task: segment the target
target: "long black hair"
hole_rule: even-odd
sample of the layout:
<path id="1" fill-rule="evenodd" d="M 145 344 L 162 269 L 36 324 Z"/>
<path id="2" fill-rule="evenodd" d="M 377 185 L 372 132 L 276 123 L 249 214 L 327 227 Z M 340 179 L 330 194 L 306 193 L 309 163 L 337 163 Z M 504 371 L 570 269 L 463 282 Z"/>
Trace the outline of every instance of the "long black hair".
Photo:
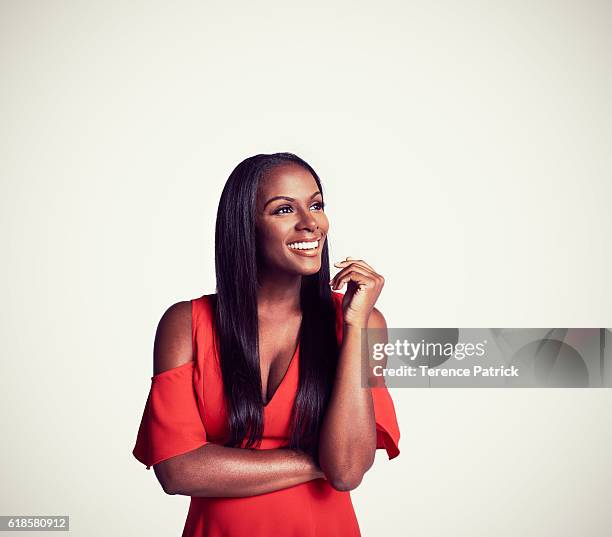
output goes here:
<path id="1" fill-rule="evenodd" d="M 247 436 L 246 449 L 260 444 L 263 432 L 263 420 L 264 404 L 262 399 L 258 336 L 256 229 L 255 222 L 257 193 L 260 180 L 268 171 L 276 166 L 291 163 L 301 166 L 311 173 L 321 193 L 323 192 L 319 177 L 309 164 L 295 154 L 285 152 L 272 154 L 259 154 L 243 160 L 231 173 L 223 189 L 218 208 L 215 232 L 215 259 L 217 294 L 214 303 L 214 320 L 230 430 L 229 440 L 224 445 L 233 447 L 241 446 Z M 300 331 L 299 386 L 291 416 L 291 429 L 288 447 L 310 453 L 318 462 L 318 443 L 319 431 L 334 380 L 339 350 L 335 329 L 336 315 L 329 283 L 330 277 L 327 237 L 323 245 L 321 268 L 316 274 L 302 276 L 300 295 L 302 318 Z"/>

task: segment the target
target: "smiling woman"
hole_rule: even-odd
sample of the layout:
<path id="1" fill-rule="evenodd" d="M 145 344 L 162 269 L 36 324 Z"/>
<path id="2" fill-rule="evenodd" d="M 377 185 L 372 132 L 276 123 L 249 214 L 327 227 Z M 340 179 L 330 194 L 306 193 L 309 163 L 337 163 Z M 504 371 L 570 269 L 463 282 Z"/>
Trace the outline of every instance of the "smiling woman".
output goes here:
<path id="1" fill-rule="evenodd" d="M 160 320 L 154 348 L 154 375 L 133 453 L 139 461 L 153 468 L 165 492 L 192 497 L 182 537 L 254 536 L 343 537 L 361 535 L 349 492 L 359 485 L 365 472 L 372 466 L 376 448 L 386 449 L 389 459 L 398 456 L 399 430 L 392 401 L 386 387 L 362 387 L 361 330 L 366 327 L 386 328 L 384 317 L 374 306 L 385 280 L 364 260 L 348 260 L 335 264 L 341 269 L 330 282 L 328 248 L 329 221 L 324 211 L 323 190 L 319 178 L 310 165 L 292 153 L 250 156 L 235 168 L 224 187 L 218 207 L 215 240 L 217 293 L 172 305 Z M 345 295 L 334 291 L 346 285 Z"/>
<path id="2" fill-rule="evenodd" d="M 258 188 L 256 225 L 257 231 L 257 247 L 260 252 L 263 263 L 261 272 L 275 273 L 279 271 L 285 274 L 308 275 L 318 272 L 321 266 L 321 254 L 329 227 L 329 223 L 325 213 L 321 190 L 311 173 L 307 169 L 292 163 L 278 166 L 269 171 L 260 183 Z M 276 192 L 287 192 L 293 195 L 275 195 Z"/>

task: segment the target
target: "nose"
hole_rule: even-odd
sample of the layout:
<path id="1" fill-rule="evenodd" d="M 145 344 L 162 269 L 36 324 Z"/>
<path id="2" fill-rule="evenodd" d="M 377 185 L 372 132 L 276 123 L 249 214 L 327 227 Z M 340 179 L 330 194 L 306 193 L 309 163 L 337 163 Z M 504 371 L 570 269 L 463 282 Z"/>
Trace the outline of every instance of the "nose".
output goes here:
<path id="1" fill-rule="evenodd" d="M 300 217 L 296 225 L 296 229 L 303 229 L 307 230 L 311 232 L 315 231 L 318 227 L 317 221 L 310 210 L 300 210 Z"/>

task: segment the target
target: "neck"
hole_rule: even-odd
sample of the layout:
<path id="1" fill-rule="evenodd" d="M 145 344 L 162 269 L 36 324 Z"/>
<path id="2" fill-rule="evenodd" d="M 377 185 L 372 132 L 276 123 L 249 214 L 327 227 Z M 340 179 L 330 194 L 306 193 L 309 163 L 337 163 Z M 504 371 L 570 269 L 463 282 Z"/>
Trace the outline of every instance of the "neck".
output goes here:
<path id="1" fill-rule="evenodd" d="M 302 276 L 284 273 L 281 274 L 277 273 L 264 272 L 259 274 L 259 283 L 257 291 L 258 312 L 265 315 L 268 313 L 278 316 L 289 315 L 300 311 L 300 293 Z"/>

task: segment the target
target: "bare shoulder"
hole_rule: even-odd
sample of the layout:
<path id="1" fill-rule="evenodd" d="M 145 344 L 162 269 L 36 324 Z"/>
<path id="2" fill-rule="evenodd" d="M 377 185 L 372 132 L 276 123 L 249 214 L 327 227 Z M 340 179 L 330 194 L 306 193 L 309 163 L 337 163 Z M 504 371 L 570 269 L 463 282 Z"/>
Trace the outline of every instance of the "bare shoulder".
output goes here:
<path id="1" fill-rule="evenodd" d="M 371 312 L 368 321 L 368 328 L 387 328 L 386 320 L 381 311 L 374 307 Z"/>
<path id="2" fill-rule="evenodd" d="M 192 320 L 191 301 L 180 301 L 170 306 L 164 313 L 159 321 L 155 337 L 154 348 L 154 375 L 181 365 L 193 360 L 192 337 Z"/>

